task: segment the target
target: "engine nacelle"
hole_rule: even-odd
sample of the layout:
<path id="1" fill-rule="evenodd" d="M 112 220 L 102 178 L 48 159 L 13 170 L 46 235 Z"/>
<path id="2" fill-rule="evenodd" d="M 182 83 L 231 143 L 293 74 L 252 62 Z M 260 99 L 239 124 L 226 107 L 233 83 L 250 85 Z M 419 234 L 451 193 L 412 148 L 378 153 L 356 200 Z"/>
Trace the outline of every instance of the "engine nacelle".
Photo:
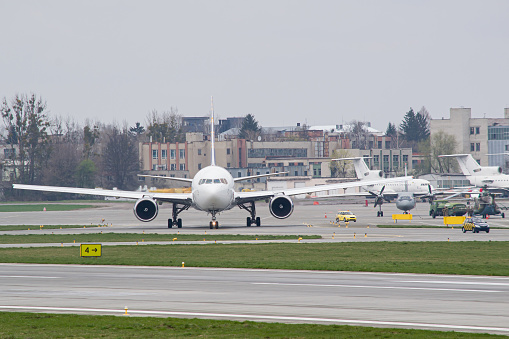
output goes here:
<path id="1" fill-rule="evenodd" d="M 134 207 L 134 213 L 137 218 L 141 221 L 146 222 L 152 221 L 157 216 L 158 212 L 158 208 L 157 204 L 153 199 L 149 198 L 142 198 L 137 201 Z"/>
<path id="2" fill-rule="evenodd" d="M 284 219 L 288 217 L 292 214 L 294 207 L 293 201 L 289 197 L 285 196 L 280 196 L 272 198 L 269 204 L 269 210 L 273 216 L 279 219 Z"/>

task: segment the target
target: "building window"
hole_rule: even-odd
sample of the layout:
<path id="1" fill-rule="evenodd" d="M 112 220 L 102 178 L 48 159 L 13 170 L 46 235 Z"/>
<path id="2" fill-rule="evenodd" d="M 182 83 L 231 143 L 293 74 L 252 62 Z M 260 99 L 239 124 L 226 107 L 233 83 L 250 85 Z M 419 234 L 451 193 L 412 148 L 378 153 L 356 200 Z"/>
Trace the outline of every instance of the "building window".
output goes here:
<path id="1" fill-rule="evenodd" d="M 480 143 L 476 143 L 476 151 L 480 151 Z"/>
<path id="2" fill-rule="evenodd" d="M 200 163 L 198 163 L 198 170 L 201 170 L 202 168 L 202 164 Z"/>
<path id="3" fill-rule="evenodd" d="M 176 171 L 176 164 L 170 164 L 170 170 L 174 171 L 175 169 Z"/>
<path id="4" fill-rule="evenodd" d="M 179 164 L 179 169 L 182 171 L 186 170 L 185 169 L 185 164 L 181 164 L 183 163 Z"/>
<path id="5" fill-rule="evenodd" d="M 239 177 L 241 177 L 241 172 L 238 172 L 237 175 Z"/>
<path id="6" fill-rule="evenodd" d="M 176 156 L 176 151 L 175 149 L 171 149 L 170 152 L 170 159 L 174 160 Z"/>
<path id="7" fill-rule="evenodd" d="M 470 151 L 473 152 L 475 151 L 475 145 L 476 144 L 472 143 L 470 145 Z"/>
<path id="8" fill-rule="evenodd" d="M 386 149 L 390 149 L 390 141 L 385 141 L 385 147 Z"/>
<path id="9" fill-rule="evenodd" d="M 227 165 L 228 168 L 232 165 L 228 162 Z"/>
<path id="10" fill-rule="evenodd" d="M 226 154 L 229 155 L 231 153 L 230 148 L 227 148 L 226 150 Z"/>
<path id="11" fill-rule="evenodd" d="M 152 158 L 154 159 L 158 159 L 158 151 L 156 150 L 152 150 Z"/>
<path id="12" fill-rule="evenodd" d="M 380 149 L 382 148 L 382 141 L 378 141 L 377 144 L 377 148 Z"/>
<path id="13" fill-rule="evenodd" d="M 179 159 L 184 159 L 185 157 L 185 149 L 180 149 L 179 152 Z"/>
<path id="14" fill-rule="evenodd" d="M 157 164 L 153 164 L 152 166 L 152 170 L 154 171 L 157 170 Z"/>
<path id="15" fill-rule="evenodd" d="M 198 155 L 201 155 L 202 154 L 202 150 L 200 149 L 198 149 Z"/>
<path id="16" fill-rule="evenodd" d="M 505 145 L 505 151 L 509 151 L 509 145 Z"/>
<path id="17" fill-rule="evenodd" d="M 480 127 L 476 127 L 475 130 L 475 134 L 480 134 Z"/>
<path id="18" fill-rule="evenodd" d="M 379 164 L 379 155 L 374 155 L 373 158 L 374 165 L 378 166 Z"/>
<path id="19" fill-rule="evenodd" d="M 470 135 L 473 135 L 474 133 L 475 128 L 474 127 L 470 127 Z"/>
<path id="20" fill-rule="evenodd" d="M 167 150 L 161 150 L 161 158 L 162 160 L 166 160 L 167 158 Z"/>
<path id="21" fill-rule="evenodd" d="M 393 155 L 393 163 L 396 167 L 399 163 L 399 155 Z"/>
<path id="22" fill-rule="evenodd" d="M 404 163 L 408 163 L 408 155 L 403 155 L 402 158 L 403 156 L 403 161 Z"/>
<path id="23" fill-rule="evenodd" d="M 5 159 L 11 159 L 15 158 L 16 154 L 16 149 L 10 148 L 5 148 L 4 151 L 4 155 Z"/>

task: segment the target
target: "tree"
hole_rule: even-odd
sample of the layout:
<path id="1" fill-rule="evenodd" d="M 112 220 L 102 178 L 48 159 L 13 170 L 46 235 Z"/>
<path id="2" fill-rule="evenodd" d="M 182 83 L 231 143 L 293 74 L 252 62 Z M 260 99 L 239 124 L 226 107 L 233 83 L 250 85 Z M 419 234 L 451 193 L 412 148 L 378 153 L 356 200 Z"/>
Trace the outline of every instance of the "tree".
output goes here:
<path id="1" fill-rule="evenodd" d="M 239 138 L 242 139 L 252 140 L 256 140 L 257 136 L 261 134 L 261 128 L 256 120 L 252 114 L 247 114 L 244 119 L 239 134 Z"/>
<path id="2" fill-rule="evenodd" d="M 182 129 L 182 117 L 178 114 L 178 110 L 175 108 L 171 108 L 170 111 L 166 111 L 160 114 L 154 109 L 147 117 L 147 135 L 152 138 L 152 142 L 169 142 L 173 143 L 178 142 L 185 142 L 185 134 Z"/>
<path id="3" fill-rule="evenodd" d="M 416 115 L 412 108 L 406 113 L 400 127 L 402 131 L 403 137 L 412 147 L 412 148 L 416 148 L 418 143 L 423 141 L 428 138 L 430 133 L 429 128 L 429 121 L 430 119 L 429 114 L 424 106 Z"/>
<path id="4" fill-rule="evenodd" d="M 90 159 L 84 159 L 77 167 L 74 174 L 76 182 L 76 187 L 92 188 L 96 187 L 95 186 L 95 179 L 96 167 L 94 162 Z"/>
<path id="5" fill-rule="evenodd" d="M 456 160 L 449 157 L 441 158 L 437 157 L 440 155 L 454 154 L 457 147 L 457 142 L 454 136 L 441 131 L 439 131 L 427 139 L 419 143 L 419 152 L 425 155 L 417 169 L 418 173 L 445 173 L 456 172 L 458 169 Z"/>
<path id="6" fill-rule="evenodd" d="M 96 124 L 92 128 L 87 124 L 83 129 L 83 155 L 84 159 L 89 159 L 93 154 L 93 148 L 96 141 L 99 137 L 100 133 L 99 132 L 99 128 Z"/>
<path id="7" fill-rule="evenodd" d="M 145 128 L 139 123 L 141 122 L 136 122 L 135 126 L 131 127 L 130 127 L 129 131 L 136 136 L 138 136 L 144 133 L 145 132 Z"/>
<path id="8" fill-rule="evenodd" d="M 109 183 L 119 189 L 125 190 L 134 188 L 135 184 L 135 176 L 139 170 L 138 147 L 135 139 L 129 131 L 127 127 L 121 129 L 116 126 L 115 125 L 108 136 L 108 140 L 103 154 L 104 168 L 108 177 L 110 178 Z"/>
<path id="9" fill-rule="evenodd" d="M 348 172 L 352 167 L 352 161 L 330 161 L 329 166 L 331 173 L 331 177 L 339 177 L 343 178 L 347 176 Z M 334 159 L 345 158 L 350 157 L 349 151 L 345 149 L 337 149 L 333 151 L 331 158 Z"/>
<path id="10" fill-rule="evenodd" d="M 365 123 L 360 121 L 355 120 L 350 123 L 351 129 L 349 133 L 349 136 L 352 141 L 352 148 L 362 149 L 366 149 L 368 146 L 368 141 L 369 133 L 365 127 Z"/>
<path id="11" fill-rule="evenodd" d="M 25 95 L 16 95 L 9 106 L 5 97 L 0 110 L 8 134 L 7 138 L 14 153 L 15 145 L 17 145 L 18 149 L 16 157 L 16 170 L 19 182 L 33 184 L 41 180 L 41 173 L 51 152 L 48 133 L 48 129 L 50 122 L 46 113 L 46 103 L 41 99 L 33 94 L 29 96 Z"/>
<path id="12" fill-rule="evenodd" d="M 386 135 L 392 138 L 396 138 L 397 134 L 397 130 L 395 124 L 393 124 L 390 122 L 389 122 L 385 133 Z"/>

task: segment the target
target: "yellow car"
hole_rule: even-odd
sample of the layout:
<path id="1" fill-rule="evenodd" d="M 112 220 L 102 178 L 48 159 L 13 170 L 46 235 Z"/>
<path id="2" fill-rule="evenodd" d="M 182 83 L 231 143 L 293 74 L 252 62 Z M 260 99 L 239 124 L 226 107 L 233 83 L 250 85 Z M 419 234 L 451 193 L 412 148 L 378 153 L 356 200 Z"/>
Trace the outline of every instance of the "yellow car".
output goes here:
<path id="1" fill-rule="evenodd" d="M 336 222 L 344 221 L 347 222 L 353 221 L 356 222 L 356 217 L 352 212 L 348 211 L 339 211 L 336 216 Z"/>

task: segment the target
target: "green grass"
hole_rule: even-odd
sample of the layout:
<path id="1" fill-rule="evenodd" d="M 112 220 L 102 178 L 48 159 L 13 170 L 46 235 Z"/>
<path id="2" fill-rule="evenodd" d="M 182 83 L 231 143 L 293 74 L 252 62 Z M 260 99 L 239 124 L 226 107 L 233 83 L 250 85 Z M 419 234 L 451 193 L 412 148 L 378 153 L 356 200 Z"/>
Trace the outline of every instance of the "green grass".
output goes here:
<path id="1" fill-rule="evenodd" d="M 13 263 L 128 265 L 153 266 L 180 266 L 183 261 L 187 267 L 215 267 L 240 268 L 279 269 L 378 272 L 402 272 L 411 273 L 509 276 L 509 242 L 416 242 L 311 243 L 228 244 L 217 244 L 210 242 L 203 245 L 196 244 L 190 245 L 155 245 L 133 246 L 103 246 L 101 258 L 80 258 L 78 247 L 28 248 L 0 248 L 0 262 Z"/>
<path id="2" fill-rule="evenodd" d="M 298 324 L 267 323 L 246 321 L 242 322 L 217 320 L 143 317 L 127 317 L 28 313 L 21 313 L 0 312 L 0 338 L 179 338 L 184 337 L 227 338 L 409 338 L 488 338 L 503 337 L 489 334 L 448 332 L 418 330 L 335 325 Z"/>
<path id="3" fill-rule="evenodd" d="M 128 233 L 97 233 L 93 234 L 49 234 L 9 235 L 0 235 L 0 244 L 7 244 L 45 243 L 67 243 L 108 242 L 163 241 L 172 241 L 176 238 L 177 241 L 197 241 L 232 240 L 297 240 L 300 236 L 304 239 L 320 239 L 322 236 L 314 235 L 305 235 L 301 236 L 297 235 L 232 235 L 224 234 L 220 235 L 208 234 L 201 235 L 195 234 L 150 234 Z"/>
<path id="4" fill-rule="evenodd" d="M 68 205 L 64 204 L 20 204 L 18 205 L 0 205 L 0 212 L 26 212 L 43 211 L 45 207 L 47 211 L 70 211 L 79 209 L 92 208 L 97 207 L 93 205 L 88 205 L 72 204 Z"/>
<path id="5" fill-rule="evenodd" d="M 28 230 L 39 230 L 41 229 L 40 225 L 7 225 L 3 226 L 0 226 L 0 231 L 7 231 Z M 99 224 L 93 224 L 91 225 L 43 225 L 42 229 L 46 230 L 51 229 L 60 229 L 79 228 L 83 228 L 83 226 L 90 227 L 98 227 L 101 225 Z"/>

